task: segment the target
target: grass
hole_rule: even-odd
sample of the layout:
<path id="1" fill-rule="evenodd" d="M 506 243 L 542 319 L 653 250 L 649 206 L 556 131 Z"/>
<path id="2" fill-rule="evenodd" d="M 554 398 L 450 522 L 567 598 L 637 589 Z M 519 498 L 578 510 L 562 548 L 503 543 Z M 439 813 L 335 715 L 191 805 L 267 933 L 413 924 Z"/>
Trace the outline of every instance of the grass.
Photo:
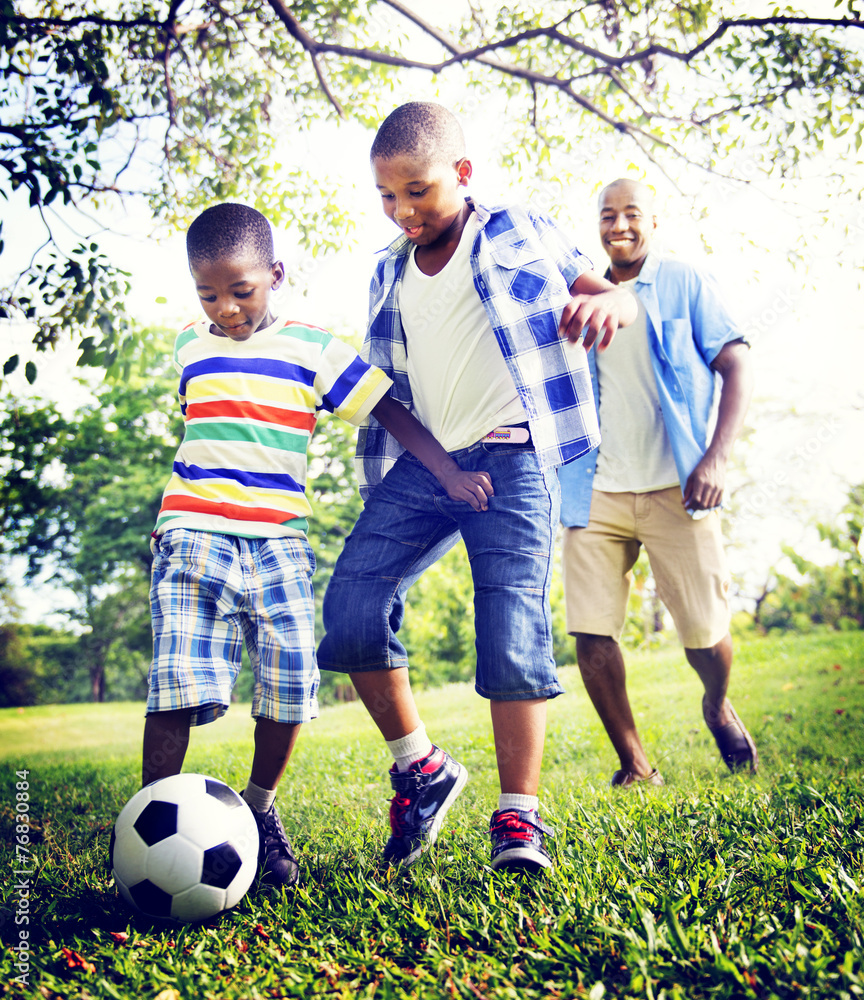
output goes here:
<path id="1" fill-rule="evenodd" d="M 303 885 L 291 892 L 255 887 L 236 909 L 203 926 L 166 928 L 137 917 L 122 904 L 105 869 L 110 828 L 122 804 L 136 789 L 142 718 L 141 705 L 60 706 L 0 711 L 0 767 L 4 789 L 0 929 L 7 944 L 18 943 L 20 900 L 14 875 L 15 770 L 28 767 L 36 869 L 30 880 L 30 976 L 27 988 L 15 985 L 14 953 L 4 948 L 0 962 L 4 997 L 240 1000 L 275 997 L 392 998 L 731 998 L 856 997 L 864 995 L 862 930 L 864 866 L 864 635 L 856 632 L 739 641 L 732 693 L 759 746 L 763 766 L 757 778 L 727 774 L 699 717 L 699 685 L 676 647 L 628 657 L 632 700 L 649 753 L 668 781 L 665 788 L 622 793 L 606 787 L 615 759 L 572 667 L 562 671 L 569 694 L 551 702 L 542 796 L 545 817 L 554 827 L 555 872 L 533 880 L 489 870 L 486 825 L 497 794 L 487 707 L 466 684 L 421 693 L 417 700 L 431 733 L 469 767 L 471 778 L 432 854 L 407 872 L 387 870 L 378 861 L 387 823 L 386 752 L 360 705 L 330 707 L 303 734 L 279 794 L 279 805 L 303 867 Z M 213 773 L 237 787 L 244 783 L 252 748 L 247 706 L 235 705 L 221 722 L 195 731 L 186 769 Z"/>

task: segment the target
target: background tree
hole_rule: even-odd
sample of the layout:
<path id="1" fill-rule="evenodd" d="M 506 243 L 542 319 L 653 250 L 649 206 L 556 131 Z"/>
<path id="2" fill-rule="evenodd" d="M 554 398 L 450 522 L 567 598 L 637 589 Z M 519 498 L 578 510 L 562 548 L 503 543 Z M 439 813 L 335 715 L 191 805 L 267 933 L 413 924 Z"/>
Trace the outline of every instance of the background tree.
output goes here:
<path id="1" fill-rule="evenodd" d="M 797 576 L 778 573 L 774 587 L 769 589 L 759 606 L 755 622 L 763 629 L 792 629 L 807 630 L 814 625 L 824 625 L 835 629 L 864 628 L 864 515 L 864 483 L 850 488 L 847 502 L 839 513 L 836 522 L 818 525 L 819 537 L 830 546 L 834 560 L 826 564 L 820 564 L 797 553 L 789 546 L 784 547 L 784 553 L 794 566 Z"/>
<path id="2" fill-rule="evenodd" d="M 53 558 L 52 571 L 58 582 L 103 586 L 131 566 L 149 572 L 151 558 L 146 542 L 158 511 L 166 472 L 170 467 L 183 426 L 176 401 L 177 379 L 170 366 L 171 351 L 163 333 L 149 331 L 136 340 L 136 350 L 149 368 L 148 376 L 135 376 L 127 382 L 105 382 L 94 388 L 92 400 L 65 418 L 57 404 L 7 398 L 0 419 L 0 553 L 27 557 L 30 577 L 37 575 L 49 555 Z"/>
<path id="3" fill-rule="evenodd" d="M 38 695 L 35 675 L 28 667 L 24 640 L 22 634 L 23 629 L 20 623 L 21 608 L 14 596 L 13 590 L 4 576 L 0 575 L 0 706 L 35 704 Z"/>
<path id="4" fill-rule="evenodd" d="M 3 574 L 0 564 L 0 707 L 30 705 L 43 702 L 77 700 L 67 684 L 74 672 L 74 655 L 70 655 L 76 638 L 44 626 L 25 623 L 22 619 L 24 610 L 15 597 L 14 589 Z"/>
<path id="5" fill-rule="evenodd" d="M 124 304 L 128 277 L 108 260 L 96 239 L 68 239 L 60 234 L 53 208 L 98 206 L 129 196 L 144 196 L 155 219 L 170 230 L 215 200 L 242 196 L 318 251 L 341 243 L 350 225 L 319 163 L 311 171 L 279 137 L 295 135 L 323 119 L 351 119 L 373 126 L 392 108 L 394 87 L 412 70 L 430 81 L 460 80 L 466 105 L 502 107 L 502 155 L 511 166 L 536 168 L 561 151 L 583 164 L 597 160 L 597 138 L 614 146 L 629 145 L 635 157 L 675 174 L 676 163 L 749 181 L 755 174 L 789 176 L 831 141 L 834 167 L 825 185 L 843 187 L 862 145 L 861 9 L 858 0 L 836 4 L 834 16 L 814 17 L 778 7 L 767 17 L 731 13 L 718 2 L 584 0 L 580 3 L 467 3 L 461 20 L 433 23 L 399 0 L 329 0 L 325 2 L 174 0 L 166 5 L 134 0 L 106 4 L 0 1 L 0 189 L 6 197 L 22 192 L 43 226 L 44 242 L 29 261 L 7 264 L 13 278 L 0 296 L 4 316 L 34 323 L 36 344 L 44 348 L 70 333 L 81 347 L 81 362 L 124 370 L 133 352 Z M 15 354 L 4 365 L 6 375 L 19 363 Z M 26 377 L 37 377 L 32 361 Z"/>
<path id="6" fill-rule="evenodd" d="M 74 636 L 74 669 L 69 672 L 67 634 L 54 635 L 55 647 L 50 650 L 33 635 L 27 638 L 28 655 L 44 696 L 73 697 L 85 693 L 95 701 L 105 700 L 108 671 L 116 667 L 118 689 L 140 691 L 150 657 L 147 585 L 151 561 L 149 539 L 182 426 L 176 401 L 176 375 L 167 373 L 171 354 L 162 335 L 152 332 L 137 341 L 137 350 L 148 357 L 149 377 L 134 376 L 127 382 L 104 382 L 93 390 L 93 398 L 70 417 L 64 416 L 56 404 L 8 399 L 0 417 L 0 528 L 0 554 L 6 558 L 21 556 L 27 560 L 30 581 L 47 571 L 50 583 L 66 588 L 78 601 L 63 612 Z M 83 688 L 70 674 L 87 679 Z"/>

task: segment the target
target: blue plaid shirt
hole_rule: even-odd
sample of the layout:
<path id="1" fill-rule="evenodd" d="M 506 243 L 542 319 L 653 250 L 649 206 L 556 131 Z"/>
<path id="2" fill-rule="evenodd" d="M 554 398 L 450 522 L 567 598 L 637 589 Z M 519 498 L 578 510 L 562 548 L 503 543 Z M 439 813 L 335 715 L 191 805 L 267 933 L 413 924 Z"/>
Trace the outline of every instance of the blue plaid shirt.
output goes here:
<path id="1" fill-rule="evenodd" d="M 542 469 L 558 466 L 591 451 L 599 442 L 599 429 L 585 350 L 557 336 L 561 313 L 571 297 L 570 288 L 579 276 L 592 267 L 591 261 L 577 250 L 550 218 L 519 207 L 484 208 L 469 201 L 477 213 L 479 230 L 471 252 L 473 280 L 528 417 L 534 444 Z M 371 283 L 369 324 L 362 357 L 383 370 L 394 382 L 390 395 L 413 410 L 413 397 L 407 371 L 407 354 L 398 301 L 399 282 L 412 247 L 404 234 L 392 243 L 378 263 Z M 361 426 L 357 449 L 357 474 L 363 498 L 377 485 L 404 449 L 372 416 Z"/>

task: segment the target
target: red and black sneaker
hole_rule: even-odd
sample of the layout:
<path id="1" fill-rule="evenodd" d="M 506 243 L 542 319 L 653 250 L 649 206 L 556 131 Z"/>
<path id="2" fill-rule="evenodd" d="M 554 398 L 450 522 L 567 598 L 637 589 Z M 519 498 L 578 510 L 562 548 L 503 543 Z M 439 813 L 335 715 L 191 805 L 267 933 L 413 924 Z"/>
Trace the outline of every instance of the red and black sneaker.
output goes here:
<path id="1" fill-rule="evenodd" d="M 493 869 L 521 869 L 535 872 L 545 868 L 552 867 L 553 863 L 545 846 L 544 834 L 553 835 L 553 831 L 543 824 L 537 811 L 512 808 L 494 811 L 490 821 L 490 835 L 492 843 L 491 865 Z"/>
<path id="2" fill-rule="evenodd" d="M 444 751 L 433 745 L 431 753 L 421 760 L 415 762 L 407 771 L 399 772 L 394 764 L 389 773 L 391 783 L 395 793 L 390 806 L 391 835 L 386 844 L 383 857 L 385 863 L 411 865 L 435 842 L 445 815 L 467 782 L 467 770 Z"/>

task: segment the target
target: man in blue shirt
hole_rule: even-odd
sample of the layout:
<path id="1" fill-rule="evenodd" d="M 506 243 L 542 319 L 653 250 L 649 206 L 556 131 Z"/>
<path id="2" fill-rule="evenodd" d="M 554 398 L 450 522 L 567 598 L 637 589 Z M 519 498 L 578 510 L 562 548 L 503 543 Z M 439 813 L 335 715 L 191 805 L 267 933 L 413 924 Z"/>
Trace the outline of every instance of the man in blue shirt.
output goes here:
<path id="1" fill-rule="evenodd" d="M 650 249 L 656 225 L 652 193 L 644 184 L 621 178 L 608 185 L 600 195 L 600 237 L 611 262 L 606 278 L 635 292 L 640 302 L 639 319 L 601 354 L 590 352 L 589 360 L 601 431 L 600 448 L 561 468 L 564 574 L 568 631 L 576 637 L 577 658 L 583 680 L 621 762 L 611 784 L 625 787 L 637 782 L 664 784 L 661 775 L 649 762 L 637 731 L 627 694 L 624 662 L 619 642 L 624 624 L 632 568 L 644 543 L 659 594 L 671 614 L 688 659 L 704 684 L 703 716 L 729 769 L 758 768 L 756 746 L 727 697 L 732 657 L 728 592 L 730 582 L 722 545 L 720 518 L 728 459 L 746 414 L 753 387 L 748 345 L 730 317 L 712 280 L 681 260 L 659 257 Z M 721 385 L 715 419 L 715 382 Z"/>

